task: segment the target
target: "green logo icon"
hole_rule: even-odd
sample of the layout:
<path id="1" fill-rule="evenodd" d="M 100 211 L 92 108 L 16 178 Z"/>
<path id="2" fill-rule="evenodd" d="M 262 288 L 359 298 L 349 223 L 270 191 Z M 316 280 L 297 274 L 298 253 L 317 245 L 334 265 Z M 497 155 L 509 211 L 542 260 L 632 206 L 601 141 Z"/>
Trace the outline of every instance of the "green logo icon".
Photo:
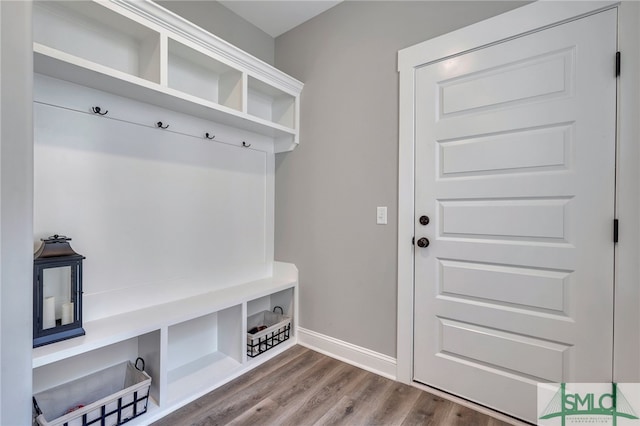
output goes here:
<path id="1" fill-rule="evenodd" d="M 618 418 L 624 418 L 634 420 L 640 419 L 627 399 L 618 387 L 617 383 L 611 383 L 611 389 L 604 392 L 571 392 L 567 390 L 566 383 L 561 383 L 558 390 L 541 414 L 539 418 L 541 420 L 556 418 L 561 418 L 561 426 L 565 426 L 568 417 L 575 424 L 578 419 L 572 416 L 582 416 L 583 423 L 592 423 L 593 419 L 591 416 L 606 416 L 611 417 L 613 426 L 616 426 Z"/>

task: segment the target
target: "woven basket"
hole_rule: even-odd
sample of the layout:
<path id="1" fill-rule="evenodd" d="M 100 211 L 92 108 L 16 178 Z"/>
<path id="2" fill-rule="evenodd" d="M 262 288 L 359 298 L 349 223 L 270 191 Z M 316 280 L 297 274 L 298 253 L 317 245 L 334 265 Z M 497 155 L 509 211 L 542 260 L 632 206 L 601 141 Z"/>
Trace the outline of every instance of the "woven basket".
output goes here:
<path id="1" fill-rule="evenodd" d="M 285 341 L 290 338 L 291 322 L 291 317 L 268 311 L 262 311 L 247 318 L 247 330 L 250 331 L 255 328 L 266 327 L 254 333 L 247 333 L 247 355 L 250 357 L 255 357 Z"/>
<path id="2" fill-rule="evenodd" d="M 33 400 L 37 423 L 42 426 L 59 426 L 66 425 L 70 426 L 109 425 L 120 425 L 146 412 L 151 381 L 151 377 L 144 372 L 144 362 L 139 357 L 136 364 L 141 360 L 143 365 L 142 369 L 138 369 L 134 364 L 128 361 L 105 369 L 81 378 L 44 391 L 34 395 Z"/>

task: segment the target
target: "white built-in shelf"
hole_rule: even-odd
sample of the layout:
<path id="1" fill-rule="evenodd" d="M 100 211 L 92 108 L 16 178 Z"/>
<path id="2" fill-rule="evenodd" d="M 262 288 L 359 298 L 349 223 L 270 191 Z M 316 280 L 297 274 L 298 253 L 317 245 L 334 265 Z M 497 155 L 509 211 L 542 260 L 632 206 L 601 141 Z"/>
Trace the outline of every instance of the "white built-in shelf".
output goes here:
<path id="1" fill-rule="evenodd" d="M 255 358 L 246 357 L 246 317 L 262 310 L 273 310 L 273 306 L 281 306 L 287 316 L 295 317 L 295 302 L 297 291 L 297 270 L 294 265 L 275 261 L 273 276 L 171 302 L 84 323 L 86 335 L 33 349 L 33 391 L 48 389 L 126 360 L 134 360 L 139 356 L 145 359 L 145 370 L 152 378 L 150 393 L 153 402 L 148 413 L 134 420 L 133 424 L 146 424 L 248 371 L 295 344 L 296 337 L 293 331 L 289 340 Z"/>
<path id="2" fill-rule="evenodd" d="M 69 82 L 89 88 L 138 101 L 149 110 L 157 109 L 151 105 L 224 125 L 225 132 L 244 135 L 250 132 L 259 135 L 260 144 L 267 145 L 273 140 L 273 153 L 291 150 L 298 144 L 299 122 L 299 100 L 303 84 L 150 1 L 126 0 L 75 1 L 37 0 L 34 4 L 34 71 L 53 78 L 39 77 L 42 98 L 55 100 L 57 106 L 68 108 L 70 104 L 78 111 L 89 111 L 94 105 L 80 105 L 86 98 L 66 92 Z M 83 323 L 86 335 L 33 349 L 33 390 L 45 390 L 127 360 L 144 359 L 146 372 L 152 377 L 149 411 L 129 424 L 147 424 L 262 363 L 296 343 L 295 326 L 289 340 L 251 360 L 247 356 L 247 316 L 280 305 L 295 323 L 298 273 L 294 265 L 274 262 L 272 276 L 242 284 L 230 283 L 228 288 L 217 286 L 215 290 L 124 313 L 116 306 L 112 311 L 107 303 L 102 317 Z M 110 111 L 116 119 L 131 110 Z"/>
<path id="3" fill-rule="evenodd" d="M 297 277 L 291 272 L 290 268 L 285 268 L 289 272 L 263 279 L 171 302 L 84 323 L 86 335 L 33 349 L 33 368 L 39 367 L 153 331 L 189 321 L 211 313 L 220 311 L 245 302 L 264 297 L 283 290 L 293 288 L 297 283 Z"/>
<path id="4" fill-rule="evenodd" d="M 236 48 L 152 2 L 110 0 L 106 1 L 36 1 L 34 8 L 34 66 L 35 72 L 176 111 L 273 138 L 276 152 L 292 150 L 298 142 L 300 82 Z"/>

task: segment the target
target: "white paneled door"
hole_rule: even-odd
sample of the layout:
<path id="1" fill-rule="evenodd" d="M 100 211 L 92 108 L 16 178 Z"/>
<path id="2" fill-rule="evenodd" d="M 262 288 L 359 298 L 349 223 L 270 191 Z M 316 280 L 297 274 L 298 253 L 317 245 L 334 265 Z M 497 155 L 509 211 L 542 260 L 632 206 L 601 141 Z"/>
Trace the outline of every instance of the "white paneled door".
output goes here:
<path id="1" fill-rule="evenodd" d="M 415 75 L 415 136 L 416 140 L 414 380 L 469 399 L 532 422 L 536 422 L 536 383 L 541 382 L 608 382 L 612 381 L 614 249 L 613 232 L 615 176 L 616 98 L 615 56 L 616 48 L 616 10 L 610 10 L 418 68 Z"/>

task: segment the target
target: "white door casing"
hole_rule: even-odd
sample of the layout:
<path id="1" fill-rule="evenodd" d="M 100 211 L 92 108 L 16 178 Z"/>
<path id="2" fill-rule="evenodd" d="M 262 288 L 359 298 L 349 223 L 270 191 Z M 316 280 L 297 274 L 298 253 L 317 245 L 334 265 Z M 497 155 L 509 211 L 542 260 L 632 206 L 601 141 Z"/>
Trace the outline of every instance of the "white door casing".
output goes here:
<path id="1" fill-rule="evenodd" d="M 615 169 L 615 76 L 612 65 L 616 50 L 616 10 L 611 10 L 423 67 L 416 71 L 416 219 L 424 213 L 433 219 L 427 226 L 416 225 L 416 238 L 426 235 L 432 245 L 415 251 L 414 379 L 531 421 L 535 421 L 537 382 L 611 382 L 612 375 L 613 321 L 613 237 Z"/>

